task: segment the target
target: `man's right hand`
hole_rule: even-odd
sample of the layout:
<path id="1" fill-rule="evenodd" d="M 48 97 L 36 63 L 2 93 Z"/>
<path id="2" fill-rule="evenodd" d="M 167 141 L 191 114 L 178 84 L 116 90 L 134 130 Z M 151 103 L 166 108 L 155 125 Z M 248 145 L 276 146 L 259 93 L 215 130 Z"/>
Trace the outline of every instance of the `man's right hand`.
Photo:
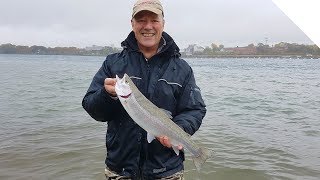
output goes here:
<path id="1" fill-rule="evenodd" d="M 156 137 L 163 146 L 170 148 L 172 148 L 173 144 L 172 146 L 170 139 L 166 136 L 159 136 L 157 137 Z M 179 144 L 178 147 L 177 145 L 178 150 L 182 150 L 183 148 L 183 146 Z"/>
<path id="2" fill-rule="evenodd" d="M 105 89 L 111 96 L 116 97 L 117 95 L 115 91 L 116 78 L 106 78 L 104 81 L 104 87 Z"/>

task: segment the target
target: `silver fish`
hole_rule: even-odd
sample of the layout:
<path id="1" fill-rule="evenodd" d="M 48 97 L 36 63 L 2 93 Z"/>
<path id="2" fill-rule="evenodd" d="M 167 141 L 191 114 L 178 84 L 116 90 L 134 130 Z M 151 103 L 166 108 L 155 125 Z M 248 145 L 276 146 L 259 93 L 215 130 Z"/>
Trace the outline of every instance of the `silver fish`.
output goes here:
<path id="1" fill-rule="evenodd" d="M 199 171 L 202 165 L 206 160 L 212 156 L 213 152 L 209 149 L 200 147 L 191 140 L 191 136 L 187 133 L 171 120 L 172 117 L 162 109 L 159 108 L 147 99 L 138 89 L 126 73 L 122 79 L 116 76 L 116 81 L 115 90 L 120 101 L 124 108 L 133 120 L 142 128 L 147 131 L 147 139 L 150 144 L 157 136 L 167 136 L 170 140 L 173 146 L 172 147 L 176 154 L 179 155 L 178 145 L 181 145 L 190 152 L 191 152 L 193 161 L 198 171 Z"/>

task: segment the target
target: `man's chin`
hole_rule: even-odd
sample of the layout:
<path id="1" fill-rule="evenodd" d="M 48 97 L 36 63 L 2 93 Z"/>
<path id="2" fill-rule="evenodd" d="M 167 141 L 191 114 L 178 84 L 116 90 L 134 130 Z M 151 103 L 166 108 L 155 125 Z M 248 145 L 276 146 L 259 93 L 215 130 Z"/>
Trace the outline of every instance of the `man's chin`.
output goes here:
<path id="1" fill-rule="evenodd" d="M 146 48 L 151 48 L 156 46 L 156 43 L 154 42 L 141 42 L 140 45 Z"/>

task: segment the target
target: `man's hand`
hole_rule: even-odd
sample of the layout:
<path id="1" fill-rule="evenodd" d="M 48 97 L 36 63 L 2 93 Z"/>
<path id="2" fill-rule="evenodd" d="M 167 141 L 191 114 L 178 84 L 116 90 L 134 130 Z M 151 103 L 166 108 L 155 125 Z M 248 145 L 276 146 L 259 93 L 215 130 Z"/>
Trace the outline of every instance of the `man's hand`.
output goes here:
<path id="1" fill-rule="evenodd" d="M 116 97 L 117 95 L 115 91 L 116 78 L 106 78 L 104 81 L 104 87 L 105 89 L 111 96 Z"/>
<path id="2" fill-rule="evenodd" d="M 166 136 L 160 136 L 156 137 L 163 146 L 170 148 L 172 148 L 172 145 L 169 138 Z M 182 150 L 183 148 L 183 146 L 179 144 L 177 147 L 178 147 L 178 150 Z"/>

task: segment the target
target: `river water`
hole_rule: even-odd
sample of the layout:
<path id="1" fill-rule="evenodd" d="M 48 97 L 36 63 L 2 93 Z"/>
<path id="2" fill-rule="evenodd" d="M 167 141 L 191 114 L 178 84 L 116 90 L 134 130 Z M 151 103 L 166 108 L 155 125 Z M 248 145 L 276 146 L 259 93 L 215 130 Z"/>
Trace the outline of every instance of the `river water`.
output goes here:
<path id="1" fill-rule="evenodd" d="M 238 179 L 249 180 L 272 179 L 316 180 L 320 178 L 320 59 L 186 59 L 193 68 L 197 82 L 202 91 L 208 112 L 199 131 L 193 136 L 194 140 L 215 151 L 214 157 L 206 162 L 200 172 L 197 172 L 188 152 L 185 164 L 185 175 L 187 180 L 192 179 L 209 180 L 213 179 L 226 180 Z M 94 75 L 103 62 L 104 57 L 60 56 L 11 55 L 0 55 L 0 179 L 104 179 L 105 138 L 106 124 L 94 121 L 82 108 L 81 101 Z"/>

